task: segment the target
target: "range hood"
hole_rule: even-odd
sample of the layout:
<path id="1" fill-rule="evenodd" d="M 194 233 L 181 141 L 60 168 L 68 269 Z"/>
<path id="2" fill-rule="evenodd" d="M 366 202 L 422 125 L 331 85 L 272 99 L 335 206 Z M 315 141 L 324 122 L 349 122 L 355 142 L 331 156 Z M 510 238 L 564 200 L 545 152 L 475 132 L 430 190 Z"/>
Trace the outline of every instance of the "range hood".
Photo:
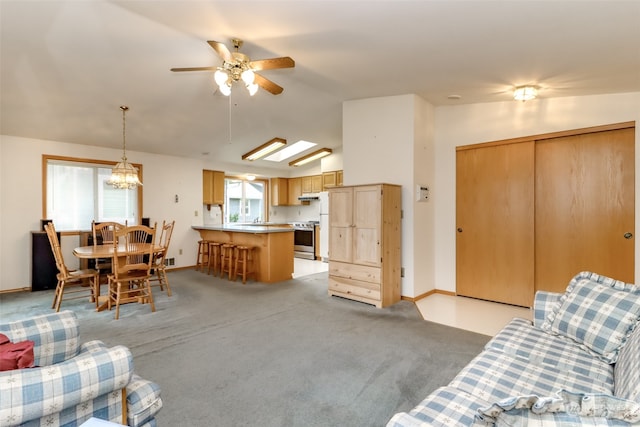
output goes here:
<path id="1" fill-rule="evenodd" d="M 302 194 L 304 195 L 298 197 L 298 200 L 301 201 L 310 201 L 319 200 L 319 195 L 316 193 L 310 193 L 306 194 Z"/>

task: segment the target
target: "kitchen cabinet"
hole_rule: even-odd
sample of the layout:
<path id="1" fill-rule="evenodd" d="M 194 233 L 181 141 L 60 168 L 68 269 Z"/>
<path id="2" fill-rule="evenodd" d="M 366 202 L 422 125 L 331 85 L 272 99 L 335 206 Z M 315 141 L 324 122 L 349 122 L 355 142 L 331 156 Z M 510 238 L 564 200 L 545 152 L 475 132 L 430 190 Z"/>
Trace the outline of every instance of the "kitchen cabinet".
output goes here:
<path id="1" fill-rule="evenodd" d="M 401 186 L 390 184 L 367 185 L 329 188 L 329 295 L 347 298 L 383 307 L 396 303 L 400 300 L 401 284 Z"/>
<path id="2" fill-rule="evenodd" d="M 302 202 L 298 199 L 302 194 L 302 180 L 299 176 L 298 178 L 289 178 L 288 183 L 288 205 L 302 205 Z"/>
<path id="3" fill-rule="evenodd" d="M 336 170 L 336 186 L 342 186 L 343 184 L 343 172 L 342 170 L 338 170 L 337 172 Z"/>
<path id="4" fill-rule="evenodd" d="M 288 178 L 271 178 L 270 182 L 271 198 L 271 206 L 284 206 L 288 205 L 289 196 L 288 193 Z"/>
<path id="5" fill-rule="evenodd" d="M 323 186 L 322 175 L 313 175 L 311 176 L 307 176 L 301 177 L 302 194 L 313 193 L 317 193 L 323 191 Z"/>
<path id="6" fill-rule="evenodd" d="M 322 175 L 323 184 L 322 184 L 324 192 L 330 188 L 336 186 L 337 179 L 337 175 L 335 170 L 330 172 L 323 172 Z"/>
<path id="7" fill-rule="evenodd" d="M 209 170 L 203 170 L 203 204 L 208 205 L 224 205 L 224 172 Z"/>

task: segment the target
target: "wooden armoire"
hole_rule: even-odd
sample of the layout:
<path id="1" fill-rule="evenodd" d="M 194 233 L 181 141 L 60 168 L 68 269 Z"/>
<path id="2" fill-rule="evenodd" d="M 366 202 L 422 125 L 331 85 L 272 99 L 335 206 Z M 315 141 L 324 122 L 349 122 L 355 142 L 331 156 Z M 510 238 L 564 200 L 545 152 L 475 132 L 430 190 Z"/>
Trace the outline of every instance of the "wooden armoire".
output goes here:
<path id="1" fill-rule="evenodd" d="M 635 122 L 617 124 L 461 147 L 457 147 L 456 184 L 456 294 L 521 306 L 531 306 L 536 290 L 563 292 L 571 278 L 579 272 L 587 270 L 628 282 L 634 283 L 634 263 L 635 195 L 634 182 Z"/>
<path id="2" fill-rule="evenodd" d="M 338 296 L 372 304 L 378 307 L 384 307 L 400 301 L 401 293 L 401 186 L 389 184 L 374 184 L 370 185 L 336 187 L 329 189 L 329 287 L 328 292 L 330 296 Z"/>

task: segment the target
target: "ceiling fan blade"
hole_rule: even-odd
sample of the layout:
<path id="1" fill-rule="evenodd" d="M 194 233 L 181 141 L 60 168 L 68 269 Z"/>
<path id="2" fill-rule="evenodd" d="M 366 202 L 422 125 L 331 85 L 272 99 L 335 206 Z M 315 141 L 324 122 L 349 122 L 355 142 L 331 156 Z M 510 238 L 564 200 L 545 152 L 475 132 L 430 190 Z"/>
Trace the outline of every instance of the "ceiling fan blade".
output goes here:
<path id="1" fill-rule="evenodd" d="M 170 70 L 174 72 L 193 71 L 213 71 L 217 70 L 218 67 L 188 67 L 184 68 L 171 68 Z"/>
<path id="2" fill-rule="evenodd" d="M 295 63 L 293 59 L 289 57 L 281 57 L 275 58 L 251 61 L 249 66 L 255 71 L 268 70 L 272 69 L 287 68 L 291 68 L 295 66 Z"/>
<path id="3" fill-rule="evenodd" d="M 275 95 L 277 95 L 283 92 L 283 88 L 270 80 L 258 74 L 255 74 L 254 82 L 267 91 Z"/>
<path id="4" fill-rule="evenodd" d="M 207 43 L 213 48 L 224 61 L 232 61 L 233 57 L 231 53 L 227 47 L 222 43 L 214 41 L 208 41 Z"/>

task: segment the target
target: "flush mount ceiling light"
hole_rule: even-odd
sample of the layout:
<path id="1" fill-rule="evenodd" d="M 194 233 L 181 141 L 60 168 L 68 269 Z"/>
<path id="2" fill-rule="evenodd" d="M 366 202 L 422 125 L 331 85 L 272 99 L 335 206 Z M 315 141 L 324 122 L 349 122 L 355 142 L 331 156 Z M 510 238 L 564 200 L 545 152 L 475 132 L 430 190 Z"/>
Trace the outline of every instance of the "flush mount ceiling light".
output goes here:
<path id="1" fill-rule="evenodd" d="M 515 100 L 522 101 L 526 101 L 534 99 L 537 97 L 539 87 L 535 86 L 519 86 L 514 89 L 514 93 L 513 95 Z"/>
<path id="2" fill-rule="evenodd" d="M 322 158 L 331 154 L 332 150 L 327 148 L 323 148 L 290 162 L 288 166 L 293 166 L 295 167 L 300 166 L 318 159 Z"/>
<path id="3" fill-rule="evenodd" d="M 278 149 L 283 146 L 287 143 L 285 139 L 279 138 L 273 138 L 273 139 L 243 155 L 241 160 L 253 161 L 265 156 L 270 153 Z"/>
<path id="4" fill-rule="evenodd" d="M 112 170 L 112 174 L 107 183 L 117 189 L 133 189 L 142 184 L 139 179 L 136 168 L 127 162 L 126 151 L 126 140 L 125 136 L 126 124 L 125 113 L 129 108 L 126 106 L 121 106 L 123 121 L 123 152 L 122 161 L 116 164 L 116 165 Z"/>

